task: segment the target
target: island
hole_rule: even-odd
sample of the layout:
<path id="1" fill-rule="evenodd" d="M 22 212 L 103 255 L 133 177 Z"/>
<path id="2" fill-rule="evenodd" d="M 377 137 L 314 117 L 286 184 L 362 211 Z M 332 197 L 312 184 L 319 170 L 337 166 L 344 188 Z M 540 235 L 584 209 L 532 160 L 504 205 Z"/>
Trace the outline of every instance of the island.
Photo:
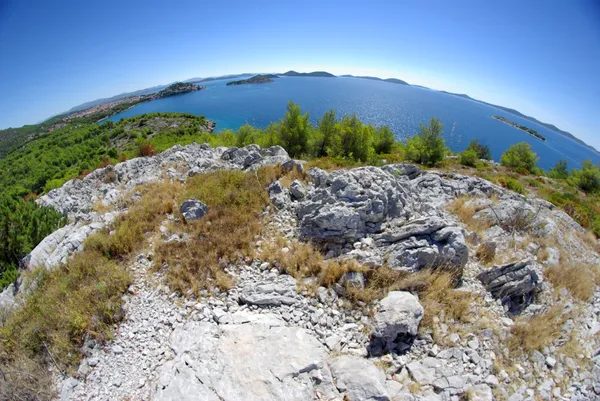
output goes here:
<path id="1" fill-rule="evenodd" d="M 544 141 L 547 139 L 536 131 L 532 129 L 518 124 L 503 117 L 499 116 L 493 116 L 491 117 L 495 119 L 505 123 L 524 132 L 541 140 Z"/>
<path id="2" fill-rule="evenodd" d="M 290 77 L 319 77 L 336 78 L 336 76 L 330 73 L 323 71 L 318 71 L 307 73 L 299 73 L 295 71 L 291 70 L 289 71 L 278 75 Z"/>
<path id="3" fill-rule="evenodd" d="M 241 80 L 233 81 L 228 82 L 226 85 L 229 86 L 237 85 L 252 84 L 259 84 L 273 82 L 273 78 L 278 78 L 278 76 L 276 75 L 270 74 L 266 74 L 264 75 L 256 75 L 250 78 Z"/>
<path id="4" fill-rule="evenodd" d="M 191 83 L 176 82 L 166 88 L 151 96 L 151 100 L 163 98 L 200 90 L 205 89 L 205 87 Z"/>
<path id="5" fill-rule="evenodd" d="M 377 77 L 369 76 L 356 76 L 348 74 L 344 75 L 341 75 L 341 77 L 350 78 L 366 79 L 379 81 L 397 84 L 408 85 L 409 85 L 407 82 L 400 79 L 394 78 L 389 78 L 385 79 Z"/>

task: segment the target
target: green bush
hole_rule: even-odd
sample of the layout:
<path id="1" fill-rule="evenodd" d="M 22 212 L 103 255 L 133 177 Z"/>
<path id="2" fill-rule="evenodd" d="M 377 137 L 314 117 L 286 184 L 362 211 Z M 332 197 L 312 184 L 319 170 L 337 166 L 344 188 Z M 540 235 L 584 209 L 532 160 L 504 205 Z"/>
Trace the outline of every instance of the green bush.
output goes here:
<path id="1" fill-rule="evenodd" d="M 525 142 L 521 142 L 510 147 L 502 154 L 500 162 L 502 166 L 513 168 L 519 171 L 520 170 L 530 173 L 536 173 L 538 170 L 536 165 L 538 160 L 537 155 L 532 150 L 531 145 Z"/>
<path id="2" fill-rule="evenodd" d="M 420 132 L 406 140 L 406 155 L 408 159 L 414 162 L 431 166 L 441 162 L 449 151 L 442 136 L 443 132 L 443 126 L 437 118 L 432 118 L 428 127 L 421 124 Z"/>
<path id="3" fill-rule="evenodd" d="M 561 179 L 567 179 L 569 175 L 567 160 L 561 160 L 557 161 L 554 167 L 550 169 L 548 175 L 550 178 Z"/>
<path id="4" fill-rule="evenodd" d="M 459 155 L 459 163 L 463 165 L 468 166 L 474 167 L 476 163 L 479 159 L 478 155 L 476 151 L 468 148 Z"/>
<path id="5" fill-rule="evenodd" d="M 525 194 L 525 190 L 523 185 L 518 181 L 512 178 L 504 176 L 503 176 L 498 179 L 498 180 L 501 186 L 508 189 L 520 194 Z"/>
<path id="6" fill-rule="evenodd" d="M 477 153 L 477 159 L 491 160 L 492 156 L 491 151 L 488 145 L 481 144 L 476 138 L 469 143 L 467 150 L 471 150 Z"/>
<path id="7" fill-rule="evenodd" d="M 582 162 L 581 169 L 576 169 L 571 172 L 570 180 L 572 184 L 576 186 L 580 189 L 584 191 L 589 193 L 596 192 L 600 190 L 600 168 L 592 164 L 591 160 L 587 160 Z"/>

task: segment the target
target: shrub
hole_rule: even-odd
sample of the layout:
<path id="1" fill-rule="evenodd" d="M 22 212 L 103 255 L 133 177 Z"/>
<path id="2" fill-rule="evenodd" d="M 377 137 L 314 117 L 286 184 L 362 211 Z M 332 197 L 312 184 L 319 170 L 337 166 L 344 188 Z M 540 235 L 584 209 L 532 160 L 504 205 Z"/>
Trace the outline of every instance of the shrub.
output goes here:
<path id="1" fill-rule="evenodd" d="M 481 144 L 476 138 L 469 143 L 467 150 L 472 150 L 476 152 L 477 156 L 478 159 L 491 160 L 492 156 L 491 151 L 488 145 Z"/>
<path id="2" fill-rule="evenodd" d="M 557 161 L 554 167 L 549 170 L 548 176 L 552 178 L 559 179 L 567 179 L 569 175 L 568 168 L 567 160 L 560 160 L 558 161 Z"/>
<path id="3" fill-rule="evenodd" d="M 138 146 L 137 155 L 139 157 L 146 157 L 153 156 L 156 154 L 156 150 L 149 141 L 143 141 L 145 142 L 140 142 Z"/>
<path id="4" fill-rule="evenodd" d="M 441 162 L 445 156 L 449 151 L 442 136 L 443 132 L 443 126 L 438 119 L 432 117 L 429 126 L 421 125 L 420 132 L 412 137 L 406 140 L 406 155 L 408 159 L 414 162 L 431 166 Z"/>
<path id="5" fill-rule="evenodd" d="M 374 144 L 374 149 L 375 153 L 380 154 L 388 154 L 392 152 L 393 147 L 395 143 L 395 138 L 391 130 L 386 126 L 375 129 L 377 130 L 375 131 Z"/>
<path id="6" fill-rule="evenodd" d="M 532 150 L 531 145 L 525 142 L 521 142 L 510 147 L 502 154 L 500 161 L 501 165 L 530 173 L 534 173 L 538 170 L 536 165 L 538 160 L 537 155 Z"/>
<path id="7" fill-rule="evenodd" d="M 472 149 L 467 149 L 461 153 L 459 157 L 459 163 L 463 165 L 468 166 L 474 167 L 476 163 L 479 159 L 478 155 L 476 151 Z"/>
<path id="8" fill-rule="evenodd" d="M 525 189 L 523 185 L 518 181 L 510 177 L 504 176 L 498 177 L 498 181 L 502 187 L 509 189 L 520 194 L 525 194 Z"/>
<path id="9" fill-rule="evenodd" d="M 592 164 L 591 160 L 586 160 L 582 162 L 581 169 L 572 171 L 570 180 L 577 187 L 585 192 L 591 193 L 592 192 L 596 192 L 600 190 L 600 168 Z"/>

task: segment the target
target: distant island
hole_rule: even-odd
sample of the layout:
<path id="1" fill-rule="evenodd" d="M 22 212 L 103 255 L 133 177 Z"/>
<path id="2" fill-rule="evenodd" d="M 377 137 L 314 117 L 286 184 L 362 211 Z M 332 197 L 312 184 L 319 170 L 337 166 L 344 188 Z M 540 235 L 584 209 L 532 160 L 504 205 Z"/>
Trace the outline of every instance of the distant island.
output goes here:
<path id="1" fill-rule="evenodd" d="M 237 85 L 252 84 L 259 84 L 273 82 L 273 78 L 278 78 L 278 76 L 276 75 L 270 74 L 266 74 L 264 75 L 256 75 L 250 78 L 241 80 L 233 81 L 228 82 L 226 85 L 229 86 Z"/>
<path id="2" fill-rule="evenodd" d="M 347 74 L 348 75 L 341 75 L 341 77 L 354 78 L 362 79 L 366 79 L 380 81 L 391 83 L 406 85 L 410 85 L 407 82 L 400 79 L 395 78 L 391 78 L 383 79 L 378 77 L 366 76 L 355 76 Z"/>
<path id="3" fill-rule="evenodd" d="M 500 116 L 493 116 L 491 117 L 495 119 L 505 123 L 524 132 L 541 140 L 545 142 L 546 138 L 533 129 L 523 126 Z"/>
<path id="4" fill-rule="evenodd" d="M 151 100 L 154 99 L 158 99 L 172 96 L 199 90 L 205 89 L 205 87 L 197 85 L 190 83 L 177 82 L 160 91 L 154 95 L 151 96 Z"/>
<path id="5" fill-rule="evenodd" d="M 307 73 L 299 73 L 295 71 L 291 70 L 282 74 L 276 74 L 280 76 L 295 77 L 321 77 L 336 78 L 336 76 L 330 73 L 323 71 L 318 71 Z"/>
<path id="6" fill-rule="evenodd" d="M 438 91 L 438 92 L 447 94 L 463 98 L 483 104 L 494 107 L 530 121 L 540 125 L 561 135 L 571 139 L 583 146 L 600 155 L 600 153 L 597 149 L 590 145 L 586 143 L 572 134 L 566 131 L 560 129 L 552 124 L 542 122 L 533 117 L 524 114 L 514 109 L 490 103 L 470 97 L 469 95 L 450 92 L 444 91 Z"/>

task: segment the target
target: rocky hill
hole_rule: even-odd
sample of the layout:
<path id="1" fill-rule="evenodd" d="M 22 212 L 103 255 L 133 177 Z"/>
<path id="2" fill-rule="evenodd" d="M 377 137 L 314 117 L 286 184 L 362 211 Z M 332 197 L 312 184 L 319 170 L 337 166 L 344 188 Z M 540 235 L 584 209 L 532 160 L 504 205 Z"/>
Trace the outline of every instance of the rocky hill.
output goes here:
<path id="1" fill-rule="evenodd" d="M 112 327 L 111 339 L 103 342 L 86 335 L 77 366 L 63 379 L 53 366 L 58 400 L 150 399 L 155 400 L 539 400 L 591 400 L 600 398 L 600 282 L 598 246 L 573 219 L 546 201 L 526 198 L 480 178 L 433 171 L 406 164 L 327 171 L 290 158 L 281 147 L 212 148 L 207 145 L 173 146 L 157 156 L 133 159 L 97 170 L 82 179 L 74 179 L 37 200 L 68 215 L 71 223 L 44 239 L 23 262 L 26 270 L 41 268 L 57 272 L 77 254 L 106 241 L 106 252 L 111 253 L 110 237 L 124 238 L 121 224 L 134 224 L 125 216 L 147 210 L 155 199 L 169 199 L 159 216 L 145 215 L 157 225 L 146 226 L 131 257 L 116 259 L 131 276 L 131 283 L 122 295 L 122 319 Z M 0 295 L 0 304 L 15 315 L 37 289 L 35 281 L 24 276 Z M 220 249 L 219 261 L 206 271 L 193 261 L 205 257 L 204 246 L 231 241 L 231 246 Z M 251 233 L 247 243 L 223 233 L 213 244 L 212 231 L 237 226 Z M 261 212 L 239 215 L 234 210 L 250 205 Z M 229 252 L 249 246 L 245 253 L 229 257 Z M 229 195 L 220 193 L 230 185 L 237 185 Z M 158 183 L 170 186 L 161 193 Z M 108 277 L 101 285 L 111 287 Z"/>

